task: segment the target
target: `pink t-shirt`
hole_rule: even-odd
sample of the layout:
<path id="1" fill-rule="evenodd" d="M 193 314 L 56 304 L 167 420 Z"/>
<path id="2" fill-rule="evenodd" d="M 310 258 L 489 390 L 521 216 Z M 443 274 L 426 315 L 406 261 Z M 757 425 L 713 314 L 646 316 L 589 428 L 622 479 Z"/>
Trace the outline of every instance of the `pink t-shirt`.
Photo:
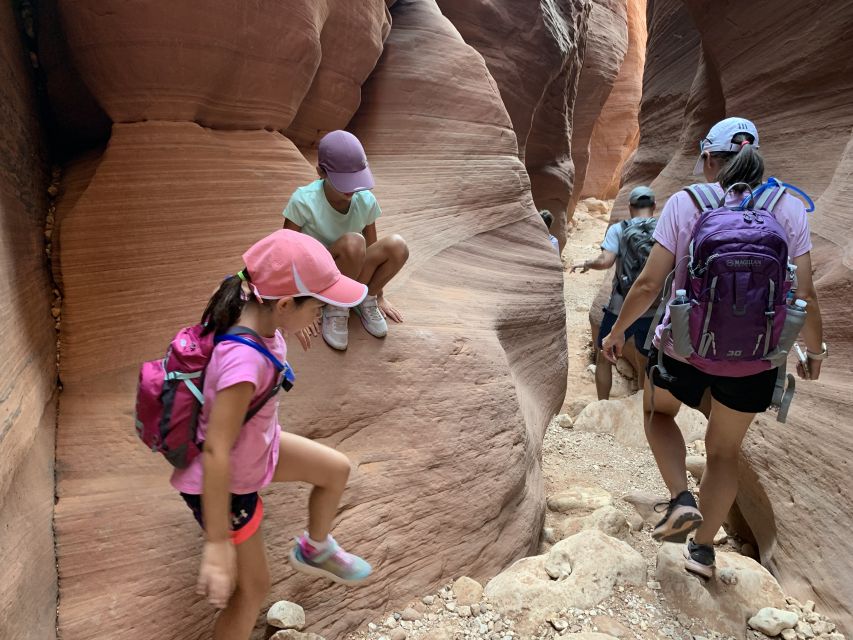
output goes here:
<path id="1" fill-rule="evenodd" d="M 281 427 L 278 420 L 278 396 L 271 400 L 248 422 L 243 425 L 231 451 L 230 462 L 230 492 L 234 494 L 245 494 L 257 491 L 271 482 L 278 461 Z M 270 390 L 277 376 L 276 369 L 267 357 L 250 347 L 230 340 L 216 346 L 206 369 L 203 392 L 205 400 L 199 420 L 199 439 L 204 440 L 212 406 L 217 393 L 221 390 L 242 382 L 249 382 L 256 386 L 250 407 Z M 187 468 L 174 470 L 171 480 L 173 487 L 184 493 L 200 495 L 203 491 L 203 479 L 202 456 L 197 456 Z M 279 331 L 272 337 L 263 339 L 265 347 L 283 363 L 286 358 L 286 344 Z"/>
<path id="2" fill-rule="evenodd" d="M 672 283 L 669 300 L 674 299 L 676 290 L 684 287 L 688 266 L 688 250 L 693 230 L 700 214 L 700 210 L 690 194 L 682 190 L 669 198 L 661 214 L 653 236 L 658 243 L 675 255 L 676 269 Z M 773 209 L 773 213 L 786 233 L 790 259 L 796 258 L 810 251 L 812 247 L 808 217 L 803 204 L 799 199 L 786 192 Z M 655 330 L 654 346 L 660 348 L 660 338 L 663 328 L 669 321 L 668 309 L 662 322 Z M 725 202 L 730 205 L 739 205 L 744 196 L 730 192 Z M 673 350 L 671 338 L 665 346 L 665 352 L 670 356 L 683 361 Z M 723 190 L 719 184 L 712 184 L 718 196 L 722 198 Z"/>

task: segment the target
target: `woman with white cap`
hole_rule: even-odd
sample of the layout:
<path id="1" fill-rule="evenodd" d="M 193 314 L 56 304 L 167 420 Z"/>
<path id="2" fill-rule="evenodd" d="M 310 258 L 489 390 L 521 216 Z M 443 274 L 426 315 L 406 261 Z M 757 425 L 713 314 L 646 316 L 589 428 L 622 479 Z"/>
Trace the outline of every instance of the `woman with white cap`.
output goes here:
<path id="1" fill-rule="evenodd" d="M 645 427 L 647 438 L 671 497 L 664 516 L 652 534 L 657 540 L 683 542 L 693 530 L 696 536 L 685 547 L 686 569 L 709 579 L 714 569 L 713 538 L 734 502 L 737 492 L 738 464 L 741 442 L 755 415 L 770 407 L 777 381 L 777 370 L 753 357 L 748 364 L 759 372 L 746 375 L 718 375 L 700 358 L 678 356 L 664 329 L 669 319 L 669 311 L 655 333 L 650 363 L 660 358 L 666 374 L 651 366 L 644 394 Z M 801 201 L 782 190 L 777 201 L 767 207 L 769 214 L 741 209 L 762 182 L 765 164 L 758 150 L 759 138 L 755 124 L 743 118 L 728 118 L 714 125 L 700 144 L 700 156 L 694 170 L 712 184 L 691 187 L 716 198 L 704 211 L 726 207 L 737 212 L 737 218 L 758 223 L 755 229 L 775 229 L 799 277 L 795 296 L 807 303 L 808 315 L 800 334 L 807 345 L 807 364 L 797 368 L 801 377 L 817 379 L 827 351 L 823 342 L 820 310 L 812 277 L 810 232 L 806 211 Z M 675 300 L 675 290 L 687 288 L 688 264 L 693 262 L 692 245 L 703 209 L 690 191 L 682 189 L 667 201 L 655 230 L 656 243 L 644 269 L 630 291 L 610 334 L 603 340 L 603 352 L 613 360 L 623 351 L 625 329 L 645 312 L 674 272 L 669 300 Z M 702 409 L 709 418 L 706 435 L 707 465 L 701 481 L 701 512 L 688 488 L 685 464 L 686 446 L 674 418 L 682 403 Z M 730 269 L 737 292 L 717 290 L 716 296 L 747 296 L 754 281 L 734 274 L 737 270 L 751 278 L 751 261 L 731 259 L 713 267 Z M 738 349 L 717 354 L 716 345 L 724 343 L 726 336 L 710 334 L 713 357 L 721 361 L 727 358 L 747 360 Z M 717 304 L 713 313 L 742 313 L 736 304 Z M 723 328 L 735 337 L 740 328 L 736 319 Z M 704 290 L 699 297 L 707 301 L 716 297 L 712 288 L 710 298 Z M 691 269 L 690 278 L 697 280 L 697 272 Z M 710 270 L 711 258 L 701 266 Z M 774 293 L 784 304 L 784 293 Z"/>

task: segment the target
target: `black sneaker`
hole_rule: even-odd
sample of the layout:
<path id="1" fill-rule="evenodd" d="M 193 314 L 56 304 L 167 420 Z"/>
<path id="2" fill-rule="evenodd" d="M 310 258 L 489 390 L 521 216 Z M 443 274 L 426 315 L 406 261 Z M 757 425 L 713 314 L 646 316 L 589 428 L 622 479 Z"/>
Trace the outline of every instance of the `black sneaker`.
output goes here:
<path id="1" fill-rule="evenodd" d="M 702 522 L 702 516 L 697 506 L 695 499 L 690 491 L 683 491 L 675 498 L 667 502 L 661 502 L 654 506 L 657 512 L 666 511 L 664 518 L 656 525 L 651 536 L 658 541 L 682 543 L 686 541 L 688 534 L 700 526 Z"/>
<path id="2" fill-rule="evenodd" d="M 715 567 L 715 551 L 713 546 L 697 544 L 690 540 L 686 545 L 684 549 L 685 565 L 685 569 L 690 572 L 700 576 L 706 579 L 710 579 L 713 575 Z"/>

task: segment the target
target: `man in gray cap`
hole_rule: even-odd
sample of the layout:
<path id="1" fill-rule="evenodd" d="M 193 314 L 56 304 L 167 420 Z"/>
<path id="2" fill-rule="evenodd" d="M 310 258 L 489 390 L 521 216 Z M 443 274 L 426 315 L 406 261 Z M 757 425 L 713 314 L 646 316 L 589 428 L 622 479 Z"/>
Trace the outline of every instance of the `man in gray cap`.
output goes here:
<path id="1" fill-rule="evenodd" d="M 632 190 L 629 196 L 630 219 L 609 226 L 601 246 L 601 254 L 594 259 L 575 263 L 572 267 L 572 273 L 579 268 L 583 274 L 590 269 L 605 270 L 616 264 L 611 295 L 608 304 L 604 308 L 604 314 L 596 344 L 596 370 L 595 377 L 598 399 L 609 399 L 612 383 L 612 371 L 610 362 L 601 353 L 602 340 L 609 334 L 617 318 L 628 291 L 644 267 L 654 242 L 653 233 L 658 219 L 654 217 L 655 207 L 655 195 L 649 187 L 639 186 Z M 626 331 L 626 340 L 633 336 L 636 352 L 632 364 L 637 374 L 639 385 L 643 388 L 648 351 L 643 347 L 655 312 L 654 305 Z"/>

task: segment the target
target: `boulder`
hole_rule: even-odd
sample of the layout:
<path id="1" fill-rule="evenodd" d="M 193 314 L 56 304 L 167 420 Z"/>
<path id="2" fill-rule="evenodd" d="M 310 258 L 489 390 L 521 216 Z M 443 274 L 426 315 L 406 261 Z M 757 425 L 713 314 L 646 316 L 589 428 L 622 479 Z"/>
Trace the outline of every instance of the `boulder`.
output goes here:
<path id="1" fill-rule="evenodd" d="M 325 640 L 324 637 L 315 633 L 306 633 L 290 629 L 277 632 L 271 636 L 270 640 Z"/>
<path id="2" fill-rule="evenodd" d="M 587 405 L 575 419 L 574 426 L 576 430 L 613 434 L 617 441 L 625 445 L 644 448 L 648 447 L 644 431 L 643 418 L 642 391 L 625 398 L 595 401 Z M 704 437 L 707 421 L 701 413 L 683 405 L 676 418 L 686 442 Z"/>
<path id="3" fill-rule="evenodd" d="M 279 629 L 291 629 L 300 630 L 304 628 L 305 624 L 305 613 L 302 607 L 294 603 L 287 601 L 278 601 L 271 606 L 267 613 L 267 623 L 272 626 Z"/>
<path id="4" fill-rule="evenodd" d="M 633 638 L 633 631 L 629 628 L 614 618 L 602 615 L 598 615 L 591 618 L 592 625 L 598 629 L 603 634 L 618 638 Z"/>
<path id="5" fill-rule="evenodd" d="M 695 478 L 697 482 L 700 482 L 705 469 L 707 460 L 706 460 L 705 456 L 697 455 L 688 455 L 686 458 L 686 467 L 688 472 Z"/>
<path id="6" fill-rule="evenodd" d="M 687 572 L 684 567 L 683 544 L 664 543 L 657 556 L 656 577 L 670 606 L 701 621 L 710 629 L 738 638 L 746 638 L 746 621 L 762 608 L 769 607 L 784 609 L 785 597 L 776 579 L 763 567 L 756 562 L 735 553 L 717 551 L 716 556 L 716 576 L 707 581 Z M 736 579 L 724 582 L 717 577 L 721 571 L 731 571 Z"/>
<path id="7" fill-rule="evenodd" d="M 559 517 L 555 518 L 555 526 L 558 531 L 559 539 L 564 539 L 586 529 L 597 529 L 613 537 L 624 540 L 629 537 L 630 525 L 624 514 L 612 505 L 607 505 L 597 509 L 588 515 L 578 516 L 568 516 L 561 519 Z"/>
<path id="8" fill-rule="evenodd" d="M 483 586 L 478 582 L 466 576 L 462 576 L 453 583 L 453 593 L 455 594 L 458 605 L 469 606 L 479 602 L 483 594 Z"/>
<path id="9" fill-rule="evenodd" d="M 587 530 L 557 543 L 548 554 L 522 559 L 491 580 L 486 586 L 485 595 L 501 613 L 519 618 L 515 629 L 522 635 L 533 632 L 547 617 L 564 608 L 573 607 L 587 609 L 609 597 L 619 585 L 643 585 L 646 579 L 646 564 L 641 555 L 624 542 L 615 539 L 597 530 Z M 561 564 L 564 570 L 555 580 L 545 569 L 546 565 L 552 568 L 556 564 Z M 566 574 L 569 564 L 571 573 Z"/>
<path id="10" fill-rule="evenodd" d="M 663 516 L 663 512 L 659 512 L 655 510 L 656 505 L 667 502 L 668 496 L 661 496 L 641 491 L 635 491 L 621 497 L 622 500 L 632 505 L 638 514 L 646 524 L 654 526 L 660 521 Z"/>
<path id="11" fill-rule="evenodd" d="M 612 504 L 612 497 L 610 493 L 599 487 L 578 485 L 547 498 L 547 505 L 550 510 L 563 514 L 580 515 L 586 515 L 600 508 Z"/>
<path id="12" fill-rule="evenodd" d="M 777 609 L 770 607 L 764 607 L 748 620 L 749 627 L 762 633 L 767 636 L 772 637 L 780 635 L 783 630 L 792 629 L 796 626 L 799 618 L 797 614 L 790 611 Z"/>

